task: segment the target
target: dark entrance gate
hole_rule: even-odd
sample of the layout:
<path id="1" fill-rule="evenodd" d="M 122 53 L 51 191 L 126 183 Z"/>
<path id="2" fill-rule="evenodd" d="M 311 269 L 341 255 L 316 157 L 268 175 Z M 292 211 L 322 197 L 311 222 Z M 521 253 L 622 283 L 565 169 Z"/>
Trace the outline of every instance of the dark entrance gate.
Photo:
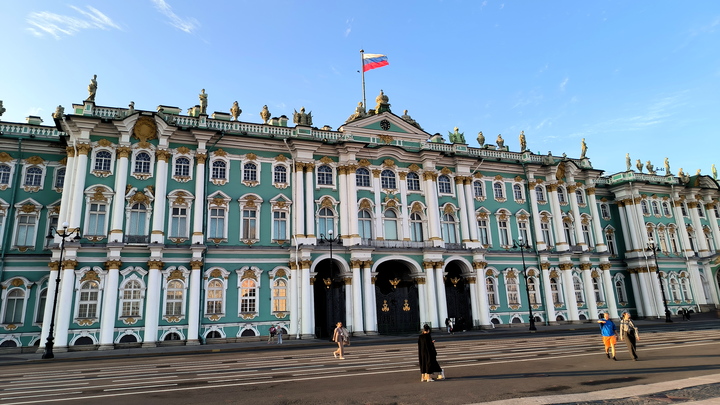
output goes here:
<path id="1" fill-rule="evenodd" d="M 445 288 L 448 316 L 455 319 L 454 328 L 456 331 L 469 330 L 473 328 L 473 322 L 471 306 L 470 286 L 462 275 L 462 269 L 458 266 L 457 262 L 450 262 L 446 267 Z M 440 321 L 444 326 L 444 319 Z"/>
<path id="2" fill-rule="evenodd" d="M 337 322 L 342 322 L 346 327 L 345 310 L 345 286 L 343 278 L 341 277 L 339 268 L 328 259 L 323 262 L 315 276 L 314 289 L 315 334 L 317 338 L 327 338 L 331 336 Z"/>
<path id="3" fill-rule="evenodd" d="M 376 305 L 378 324 L 378 334 L 397 334 L 418 332 L 420 327 L 418 290 L 414 281 L 410 276 L 410 271 L 405 264 L 399 261 L 391 261 L 380 265 L 375 283 Z"/>

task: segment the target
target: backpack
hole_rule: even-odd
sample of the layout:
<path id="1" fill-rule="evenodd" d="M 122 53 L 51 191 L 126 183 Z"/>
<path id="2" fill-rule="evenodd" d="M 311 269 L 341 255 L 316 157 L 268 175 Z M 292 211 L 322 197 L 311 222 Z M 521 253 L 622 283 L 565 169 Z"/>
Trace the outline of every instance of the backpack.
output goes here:
<path id="1" fill-rule="evenodd" d="M 271 335 L 274 335 L 276 333 L 276 329 L 275 327 L 271 327 L 269 331 Z"/>

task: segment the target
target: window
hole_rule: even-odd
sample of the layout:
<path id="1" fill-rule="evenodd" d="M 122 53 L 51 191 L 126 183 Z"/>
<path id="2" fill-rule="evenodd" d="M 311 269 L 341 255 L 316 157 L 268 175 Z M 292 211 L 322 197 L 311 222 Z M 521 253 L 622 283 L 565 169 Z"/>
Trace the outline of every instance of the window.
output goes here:
<path id="1" fill-rule="evenodd" d="M 368 210 L 363 209 L 358 212 L 358 222 L 359 234 L 361 238 L 366 239 L 371 239 L 373 234 L 372 231 L 372 216 Z"/>
<path id="2" fill-rule="evenodd" d="M 419 176 L 418 174 L 414 172 L 409 172 L 406 179 L 407 182 L 407 186 L 409 191 L 420 191 L 420 181 Z"/>
<path id="3" fill-rule="evenodd" d="M 653 215 L 658 216 L 662 215 L 660 213 L 659 205 L 657 201 L 652 201 L 651 204 Z"/>
<path id="4" fill-rule="evenodd" d="M 107 204 L 95 203 L 91 203 L 89 206 L 87 228 L 86 235 L 92 235 L 96 236 L 105 235 L 106 214 L 107 208 Z"/>
<path id="5" fill-rule="evenodd" d="M 542 238 L 546 245 L 548 247 L 552 246 L 552 242 L 550 230 L 550 223 L 547 221 L 542 221 L 540 225 Z"/>
<path id="6" fill-rule="evenodd" d="M 482 181 L 477 180 L 473 182 L 473 189 L 474 197 L 477 199 L 481 199 L 485 197 L 483 183 Z"/>
<path id="7" fill-rule="evenodd" d="M 585 204 L 585 200 L 584 195 L 582 189 L 578 188 L 575 192 L 577 200 L 577 202 L 579 205 L 583 205 Z"/>
<path id="8" fill-rule="evenodd" d="M 680 250 L 680 248 L 675 228 L 671 226 L 668 230 L 669 235 L 670 245 L 672 253 L 678 253 Z"/>
<path id="9" fill-rule="evenodd" d="M 258 180 L 257 171 L 257 165 L 254 163 L 245 163 L 243 167 L 243 181 L 251 182 L 255 182 Z"/>
<path id="10" fill-rule="evenodd" d="M 441 223 L 443 240 L 447 243 L 457 243 L 456 226 L 455 217 L 450 214 L 445 214 L 442 216 Z"/>
<path id="11" fill-rule="evenodd" d="M 478 232 L 479 242 L 484 246 L 490 246 L 490 239 L 489 235 L 490 235 L 487 219 L 481 218 L 477 220 L 478 228 Z"/>
<path id="12" fill-rule="evenodd" d="M 615 290 L 618 302 L 627 302 L 627 296 L 625 291 L 625 287 L 624 280 L 620 279 L 616 279 L 614 284 L 615 288 Z"/>
<path id="13" fill-rule="evenodd" d="M 55 190 L 56 189 L 62 189 L 64 184 L 65 174 L 66 176 L 66 169 L 65 167 L 61 167 L 56 170 L 55 174 L 56 174 L 54 185 Z M 2 184 L 2 182 L 0 179 L 0 184 Z"/>
<path id="14" fill-rule="evenodd" d="M 608 229 L 607 229 L 605 233 L 607 246 L 608 247 L 608 251 L 611 255 L 616 256 L 618 255 L 617 247 L 615 239 L 614 230 L 610 228 Z"/>
<path id="15" fill-rule="evenodd" d="M 12 288 L 7 294 L 5 302 L 3 324 L 19 324 L 23 323 L 23 314 L 25 299 L 25 291 L 20 288 Z"/>
<path id="16" fill-rule="evenodd" d="M 288 230 L 287 223 L 288 223 L 287 214 L 285 211 L 273 211 L 273 241 L 286 240 L 288 239 L 287 228 Z"/>
<path id="17" fill-rule="evenodd" d="M 581 229 L 584 243 L 589 247 L 592 247 L 593 245 L 592 241 L 591 236 L 589 221 L 581 223 Z"/>
<path id="18" fill-rule="evenodd" d="M 189 158 L 184 157 L 180 157 L 175 160 L 175 168 L 174 175 L 180 177 L 190 177 L 190 162 Z"/>
<path id="19" fill-rule="evenodd" d="M 575 275 L 574 277 L 573 275 L 573 286 L 576 302 L 581 305 L 584 303 L 585 299 L 584 300 L 584 295 L 583 284 L 579 276 Z"/>
<path id="20" fill-rule="evenodd" d="M 670 207 L 668 202 L 664 202 L 662 203 L 663 215 L 665 215 L 667 217 L 671 217 L 672 213 L 671 215 Z"/>
<path id="21" fill-rule="evenodd" d="M 130 280 L 126 282 L 121 290 L 121 317 L 129 317 L 138 318 L 141 316 L 142 302 L 142 291 L 143 291 L 141 283 L 137 280 Z"/>
<path id="22" fill-rule="evenodd" d="M 699 217 L 701 218 L 705 218 L 705 211 L 702 203 L 698 203 L 697 208 Z"/>
<path id="23" fill-rule="evenodd" d="M 601 302 L 605 301 L 603 297 L 602 284 L 600 277 L 593 277 L 592 280 L 595 297 L 596 302 Z"/>
<path id="24" fill-rule="evenodd" d="M 535 189 L 536 197 L 539 202 L 547 201 L 546 200 L 544 190 L 542 186 L 536 186 Z"/>
<path id="25" fill-rule="evenodd" d="M 87 281 L 81 284 L 79 292 L 78 318 L 85 319 L 98 317 L 99 284 L 94 281 Z"/>
<path id="26" fill-rule="evenodd" d="M 359 187 L 369 187 L 371 186 L 370 177 L 370 172 L 368 169 L 364 168 L 361 167 L 356 170 L 356 186 Z"/>
<path id="27" fill-rule="evenodd" d="M 275 183 L 286 184 L 287 182 L 287 170 L 286 166 L 282 165 L 278 165 L 274 167 L 274 181 Z"/>
<path id="28" fill-rule="evenodd" d="M 682 216 L 686 217 L 688 216 L 688 212 L 686 203 L 682 202 L 680 206 Z"/>
<path id="29" fill-rule="evenodd" d="M 517 280 L 514 276 L 506 278 L 506 285 L 508 305 L 520 305 L 518 290 Z"/>
<path id="30" fill-rule="evenodd" d="M 560 204 L 565 204 L 567 203 L 567 199 L 565 189 L 563 186 L 558 186 L 557 190 L 558 200 Z"/>
<path id="31" fill-rule="evenodd" d="M 447 175 L 442 175 L 438 177 L 438 189 L 440 194 L 452 194 L 451 180 L 450 179 Z"/>
<path id="32" fill-rule="evenodd" d="M 495 182 L 493 185 L 494 197 L 496 200 L 499 199 L 504 199 L 504 190 L 503 183 L 499 182 Z"/>
<path id="33" fill-rule="evenodd" d="M 334 185 L 333 178 L 333 169 L 327 165 L 322 166 L 318 167 L 317 175 L 317 179 L 318 185 Z"/>
<path id="34" fill-rule="evenodd" d="M 563 303 L 562 297 L 562 293 L 559 282 L 557 277 L 550 278 L 550 283 L 551 293 L 554 305 L 559 306 Z"/>
<path id="35" fill-rule="evenodd" d="M 528 227 L 528 222 L 525 220 L 521 220 L 519 221 L 518 222 L 518 227 L 519 235 L 523 240 L 527 242 L 528 246 L 531 244 L 531 239 L 529 238 Z"/>
<path id="36" fill-rule="evenodd" d="M 188 231 L 187 222 L 188 224 L 188 209 L 185 207 L 172 207 L 171 210 L 169 237 L 176 238 L 187 237 Z"/>
<path id="37" fill-rule="evenodd" d="M 47 295 L 48 289 L 44 287 L 40 292 L 38 299 L 38 303 L 35 312 L 35 323 L 39 324 L 43 323 L 44 317 L 45 308 L 47 301 Z"/>
<path id="38" fill-rule="evenodd" d="M 0 164 L 0 185 L 9 185 L 10 175 L 10 173 L 11 169 L 9 165 L 5 164 Z"/>
<path id="39" fill-rule="evenodd" d="M 35 246 L 36 224 L 37 219 L 36 214 L 32 214 L 20 214 L 17 218 L 17 223 L 15 245 L 18 246 Z"/>
<path id="40" fill-rule="evenodd" d="M 691 301 L 692 297 L 690 293 L 689 282 L 688 278 L 684 277 L 680 280 L 681 291 L 682 293 L 682 299 L 685 301 Z"/>
<path id="41" fill-rule="evenodd" d="M 166 291 L 165 316 L 179 316 L 183 315 L 184 289 L 184 283 L 178 280 L 171 280 L 167 285 Z"/>
<path id="42" fill-rule="evenodd" d="M 139 174 L 151 174 L 151 157 L 149 153 L 143 151 L 136 154 L 135 158 L 134 173 Z"/>
<path id="43" fill-rule="evenodd" d="M 500 219 L 498 222 L 499 236 L 499 240 L 501 247 L 508 246 L 510 245 L 510 233 L 508 224 L 508 220 Z"/>
<path id="44" fill-rule="evenodd" d="M 224 288 L 223 284 L 220 280 L 214 279 L 209 281 L 207 288 L 206 315 L 220 315 L 224 313 L 223 308 L 223 298 Z"/>
<path id="45" fill-rule="evenodd" d="M 640 201 L 642 213 L 644 215 L 650 215 L 650 211 L 649 210 L 647 201 L 643 199 L 643 200 Z"/>
<path id="46" fill-rule="evenodd" d="M 386 169 L 381 172 L 381 188 L 386 189 L 395 189 L 397 188 L 396 184 L 396 180 L 395 173 L 391 170 Z"/>
<path id="47" fill-rule="evenodd" d="M 499 305 L 498 302 L 496 283 L 495 279 L 489 277 L 485 279 L 486 284 L 486 288 L 488 303 L 491 306 L 495 306 Z"/>
<path id="48" fill-rule="evenodd" d="M 273 283 L 272 294 L 272 312 L 287 312 L 287 280 L 283 279 L 275 279 Z"/>
<path id="49" fill-rule="evenodd" d="M 42 180 L 43 171 L 40 167 L 32 166 L 34 167 L 29 167 L 26 171 L 25 177 L 24 186 L 33 187 L 37 187 L 41 186 Z"/>
<path id="50" fill-rule="evenodd" d="M 256 304 L 257 290 L 256 282 L 251 279 L 244 279 L 241 283 L 241 291 L 240 312 L 243 313 L 252 312 L 256 312 L 257 310 Z"/>
<path id="51" fill-rule="evenodd" d="M 215 160 L 212 164 L 212 169 L 211 178 L 218 180 L 225 180 L 227 177 L 227 162 L 220 160 Z"/>
<path id="52" fill-rule="evenodd" d="M 100 171 L 109 172 L 111 167 L 112 159 L 112 154 L 108 151 L 102 150 L 95 153 L 95 158 L 94 171 Z"/>
<path id="53" fill-rule="evenodd" d="M 398 217 L 396 211 L 389 209 L 384 212 L 384 236 L 385 240 L 399 240 L 398 229 Z"/>
<path id="54" fill-rule="evenodd" d="M 226 212 L 224 208 L 211 208 L 209 211 L 208 239 L 221 239 L 225 238 L 225 214 Z"/>
<path id="55" fill-rule="evenodd" d="M 417 212 L 413 212 L 410 216 L 410 225 L 411 241 L 419 242 L 424 240 L 423 223 L 421 215 Z"/>
<path id="56" fill-rule="evenodd" d="M 137 236 L 147 235 L 147 229 L 146 231 L 147 221 L 147 210 L 145 205 L 141 203 L 136 203 L 131 206 L 129 213 L 129 220 L 127 226 L 127 234 Z"/>
<path id="57" fill-rule="evenodd" d="M 516 201 L 520 201 L 524 200 L 523 195 L 522 186 L 519 184 L 514 184 L 513 187 L 514 200 Z"/>
<path id="58" fill-rule="evenodd" d="M 323 208 L 319 211 L 318 218 L 318 234 L 323 235 L 329 235 L 329 230 L 335 231 L 334 226 L 334 213 L 331 209 L 327 208 Z"/>
<path id="59" fill-rule="evenodd" d="M 538 285 L 538 279 L 535 277 L 527 277 L 529 300 L 530 304 L 535 305 L 540 304 L 540 296 L 538 293 L 539 290 Z"/>
<path id="60" fill-rule="evenodd" d="M 245 208 L 242 212 L 242 232 L 241 239 L 248 239 L 252 240 L 257 239 L 257 212 L 255 209 L 251 209 Z"/>
<path id="61" fill-rule="evenodd" d="M 669 291 L 670 289 L 669 297 L 671 301 L 678 300 L 682 299 L 681 298 L 680 287 L 678 282 L 676 278 L 671 278 L 669 283 L 670 285 Z"/>
<path id="62" fill-rule="evenodd" d="M 605 220 L 610 219 L 610 215 L 609 206 L 606 204 L 600 204 L 600 211 L 602 218 L 607 219 Z"/>
<path id="63" fill-rule="evenodd" d="M 566 240 L 569 245 L 574 246 L 576 245 L 576 241 L 575 241 L 572 223 L 573 222 L 565 220 L 567 221 L 563 221 L 563 227 L 564 233 Z"/>

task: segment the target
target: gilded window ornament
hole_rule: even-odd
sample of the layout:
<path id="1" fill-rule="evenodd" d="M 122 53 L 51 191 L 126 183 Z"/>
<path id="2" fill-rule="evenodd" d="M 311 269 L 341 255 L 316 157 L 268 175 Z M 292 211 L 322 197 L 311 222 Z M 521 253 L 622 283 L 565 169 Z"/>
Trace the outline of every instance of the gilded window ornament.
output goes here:
<path id="1" fill-rule="evenodd" d="M 228 155 L 226 151 L 225 151 L 221 148 L 220 148 L 213 152 L 213 156 L 216 156 L 225 157 Z"/>
<path id="2" fill-rule="evenodd" d="M 383 166 L 393 168 L 391 167 L 395 167 L 395 162 L 391 159 L 387 159 L 383 161 Z"/>
<path id="3" fill-rule="evenodd" d="M 157 138 L 157 127 L 155 121 L 150 117 L 144 116 L 140 116 L 136 122 L 133 128 L 133 137 L 141 141 L 142 142 L 146 142 Z"/>

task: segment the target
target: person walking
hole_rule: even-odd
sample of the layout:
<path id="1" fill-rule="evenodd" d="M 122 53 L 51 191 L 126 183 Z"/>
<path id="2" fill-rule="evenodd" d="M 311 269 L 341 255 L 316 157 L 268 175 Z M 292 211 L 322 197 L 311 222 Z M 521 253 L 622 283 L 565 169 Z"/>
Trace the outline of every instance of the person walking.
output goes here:
<path id="1" fill-rule="evenodd" d="M 346 342 L 349 338 L 349 333 L 345 327 L 344 329 L 342 322 L 337 322 L 336 327 L 333 334 L 333 341 L 338 344 L 338 349 L 335 351 L 333 353 L 334 358 L 344 359 L 344 346 Z"/>
<path id="2" fill-rule="evenodd" d="M 636 328 L 634 324 L 629 313 L 628 312 L 624 312 L 621 319 L 620 328 L 620 340 L 625 341 L 628 349 L 633 358 L 637 362 L 638 358 L 636 351 L 636 343 L 639 339 L 639 335 L 637 327 Z"/>
<path id="3" fill-rule="evenodd" d="M 454 334 L 454 328 L 453 322 L 449 319 L 451 318 L 446 318 L 445 323 L 445 324 L 447 328 L 447 333 L 450 334 Z"/>
<path id="4" fill-rule="evenodd" d="M 601 326 L 601 334 L 603 338 L 604 348 L 605 346 L 605 352 L 608 358 L 612 358 L 613 360 L 617 360 L 615 356 L 615 347 L 617 340 L 617 334 L 615 325 L 611 319 L 609 313 L 604 313 L 604 319 L 600 319 L 598 322 Z"/>
<path id="5" fill-rule="evenodd" d="M 269 330 L 269 335 L 267 343 L 270 344 L 275 336 L 276 334 L 276 329 L 274 325 L 271 325 L 270 329 Z"/>
<path id="6" fill-rule="evenodd" d="M 283 334 L 283 328 L 279 325 L 276 326 L 277 344 L 282 344 L 283 342 L 282 338 Z"/>
<path id="7" fill-rule="evenodd" d="M 439 365 L 437 361 L 437 352 L 432 338 L 430 334 L 430 329 L 429 325 L 425 324 L 421 333 L 418 339 L 418 349 L 419 363 L 421 374 L 421 382 L 430 382 L 434 381 L 433 376 L 436 372 L 441 374 L 437 378 L 439 381 L 445 379 L 444 371 Z"/>

